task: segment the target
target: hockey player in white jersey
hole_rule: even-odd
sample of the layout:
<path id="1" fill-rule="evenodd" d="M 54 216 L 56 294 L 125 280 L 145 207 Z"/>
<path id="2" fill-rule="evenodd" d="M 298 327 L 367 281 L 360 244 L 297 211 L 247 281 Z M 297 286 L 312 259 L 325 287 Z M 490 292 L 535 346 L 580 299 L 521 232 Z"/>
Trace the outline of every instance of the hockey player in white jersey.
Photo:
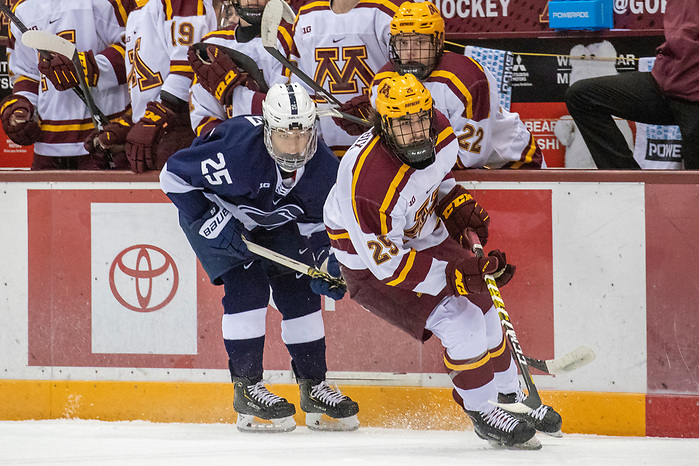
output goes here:
<path id="1" fill-rule="evenodd" d="M 299 9 L 294 26 L 291 59 L 297 62 L 299 69 L 319 84 L 343 104 L 341 111 L 365 118 L 369 111 L 368 96 L 374 76 L 388 61 L 389 24 L 399 5 L 399 0 L 321 0 L 307 3 Z M 321 121 L 321 136 L 338 155 L 342 155 L 362 131 L 346 131 L 343 127 L 354 127 L 358 125 L 339 119 L 325 119 Z M 316 96 L 318 103 L 323 101 L 322 97 Z M 292 75 L 292 81 L 299 80 Z"/>
<path id="2" fill-rule="evenodd" d="M 126 137 L 126 152 L 134 172 L 140 172 L 162 168 L 168 157 L 177 150 L 189 146 L 194 138 L 189 119 L 188 98 L 193 76 L 193 72 L 187 60 L 187 52 L 190 45 L 200 41 L 205 34 L 216 28 L 216 19 L 212 0 L 153 0 L 146 2 L 140 1 L 141 6 L 129 16 L 126 30 L 127 69 L 132 107 L 132 118 L 133 126 Z"/>
<path id="3" fill-rule="evenodd" d="M 497 85 L 491 73 L 473 58 L 444 50 L 444 21 L 438 9 L 430 2 L 404 2 L 391 21 L 390 62 L 383 67 L 375 77 L 372 87 L 374 94 L 383 79 L 399 74 L 412 73 L 429 89 L 434 99 L 435 107 L 447 117 L 459 141 L 458 168 L 545 168 L 543 155 L 535 140 L 516 113 L 512 113 L 500 108 Z"/>
<path id="4" fill-rule="evenodd" d="M 287 82 L 288 78 L 283 75 L 283 66 L 264 49 L 260 38 L 262 13 L 268 0 L 222 0 L 222 13 L 233 12 L 239 24 L 226 25 L 204 36 L 202 43 L 211 44 L 204 53 L 191 47 L 187 57 L 197 77 L 191 89 L 191 101 L 190 116 L 192 127 L 197 135 L 206 134 L 227 118 L 246 114 L 262 115 L 261 103 L 265 95 L 261 90 L 274 84 Z M 256 84 L 242 66 L 238 67 L 233 59 L 218 46 L 237 51 L 247 56 L 259 69 L 264 79 L 264 84 L 262 89 Z M 283 55 L 289 56 L 291 25 L 283 21 L 278 36 L 278 46 Z M 227 24 L 231 22 L 228 18 L 219 18 L 219 25 L 222 20 Z"/>
<path id="5" fill-rule="evenodd" d="M 339 265 L 329 250 L 329 240 L 322 221 L 323 203 L 336 178 L 338 160 L 323 141 L 317 138 L 316 106 L 304 89 L 294 83 L 272 85 L 263 102 L 263 116 L 240 116 L 225 120 L 205 136 L 196 139 L 192 147 L 178 152 L 169 159 L 160 176 L 162 188 L 179 210 L 181 226 L 212 282 L 225 288 L 222 329 L 232 380 L 235 385 L 234 407 L 238 414 L 237 428 L 244 431 L 288 431 L 294 429 L 294 405 L 269 391 L 262 380 L 266 314 L 271 290 L 277 307 L 282 314 L 281 335 L 292 359 L 292 367 L 299 382 L 301 404 L 309 428 L 321 430 L 352 430 L 358 427 L 356 403 L 326 383 L 325 337 L 319 293 L 340 300 L 346 291 L 320 278 L 312 278 L 249 253 L 241 237 L 307 264 L 317 263 L 335 277 L 340 276 Z"/>
<path id="6" fill-rule="evenodd" d="M 34 145 L 33 169 L 100 169 L 98 160 L 90 156 L 82 143 L 94 129 L 89 109 L 72 89 L 78 86 L 77 72 L 70 58 L 55 54 L 48 57 L 40 56 L 37 51 L 22 44 L 21 33 L 13 23 L 10 28 L 10 42 L 7 50 L 9 69 L 14 82 L 13 93 L 1 102 L 0 111 L 4 132 L 19 145 Z M 75 44 L 83 66 L 81 73 L 85 75 L 87 84 L 97 106 L 109 118 L 119 117 L 128 106 L 123 37 L 127 14 L 136 7 L 133 0 L 58 0 L 47 2 L 40 0 L 21 0 L 15 4 L 13 11 L 27 28 L 55 34 Z"/>
<path id="7" fill-rule="evenodd" d="M 336 183 L 325 202 L 324 218 L 332 246 L 341 267 L 351 298 L 373 313 L 422 342 L 436 334 L 444 347 L 444 364 L 454 386 L 454 399 L 472 419 L 477 435 L 498 445 L 516 448 L 540 448 L 535 428 L 492 403 L 498 400 L 498 386 L 506 377 L 511 386 L 517 387 L 517 369 L 513 367 L 495 377 L 496 365 L 503 360 L 509 362 L 506 344 L 497 311 L 492 305 L 483 276 L 493 273 L 499 286 L 506 285 L 515 271 L 501 251 L 491 251 L 487 257 L 478 258 L 460 244 L 467 229 L 474 229 L 484 245 L 487 240 L 490 217 L 462 186 L 456 184 L 451 171 L 457 159 L 458 142 L 445 116 L 433 107 L 431 93 L 411 74 L 384 79 L 378 88 L 373 130 L 363 134 L 342 158 Z M 475 305 L 480 301 L 491 305 Z"/>

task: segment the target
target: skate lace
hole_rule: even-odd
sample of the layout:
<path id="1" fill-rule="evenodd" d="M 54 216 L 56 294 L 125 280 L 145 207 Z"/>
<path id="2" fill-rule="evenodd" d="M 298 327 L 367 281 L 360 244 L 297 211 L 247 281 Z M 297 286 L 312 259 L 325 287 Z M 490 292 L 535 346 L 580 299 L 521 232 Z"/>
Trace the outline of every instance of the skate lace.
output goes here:
<path id="1" fill-rule="evenodd" d="M 503 431 L 507 432 L 511 432 L 514 428 L 519 422 L 518 420 L 506 412 L 496 407 L 491 411 L 483 416 L 483 420 L 492 426 Z"/>
<path id="2" fill-rule="evenodd" d="M 327 381 L 323 381 L 318 384 L 312 387 L 311 392 L 311 397 L 315 398 L 331 406 L 335 406 L 344 400 L 346 397 L 339 392 L 335 390 L 328 385 Z"/>
<path id="3" fill-rule="evenodd" d="M 530 416 L 540 421 L 544 418 L 548 410 L 548 406 L 544 405 L 542 405 L 528 414 Z"/>
<path id="4" fill-rule="evenodd" d="M 253 385 L 250 385 L 247 387 L 249 395 L 257 401 L 268 406 L 270 406 L 284 400 L 282 398 L 272 393 L 267 389 L 262 381 L 261 381 Z"/>
<path id="5" fill-rule="evenodd" d="M 543 404 L 536 409 L 528 413 L 529 416 L 539 421 L 543 420 L 548 410 L 548 406 Z M 518 390 L 515 398 L 515 402 L 521 402 L 525 400 L 526 396 L 522 390 Z"/>

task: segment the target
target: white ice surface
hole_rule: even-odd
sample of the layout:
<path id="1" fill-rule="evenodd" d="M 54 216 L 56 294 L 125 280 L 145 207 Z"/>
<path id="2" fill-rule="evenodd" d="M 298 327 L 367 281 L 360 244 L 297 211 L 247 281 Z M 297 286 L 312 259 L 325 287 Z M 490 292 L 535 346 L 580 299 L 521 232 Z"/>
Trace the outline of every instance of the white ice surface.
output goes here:
<path id="1" fill-rule="evenodd" d="M 239 433 L 232 424 L 160 424 L 141 421 L 127 422 L 108 422 L 66 419 L 37 421 L 0 421 L 0 465 L 160 465 L 165 466 L 188 465 L 279 465 L 284 466 L 335 465 L 418 465 L 422 466 L 467 465 L 511 466 L 538 465 L 699 465 L 699 439 L 674 439 L 569 435 L 556 439 L 538 433 L 544 449 L 537 451 L 518 451 L 494 450 L 471 431 L 427 431 L 363 428 L 355 432 L 314 432 L 299 426 L 294 432 L 283 434 L 257 433 Z"/>

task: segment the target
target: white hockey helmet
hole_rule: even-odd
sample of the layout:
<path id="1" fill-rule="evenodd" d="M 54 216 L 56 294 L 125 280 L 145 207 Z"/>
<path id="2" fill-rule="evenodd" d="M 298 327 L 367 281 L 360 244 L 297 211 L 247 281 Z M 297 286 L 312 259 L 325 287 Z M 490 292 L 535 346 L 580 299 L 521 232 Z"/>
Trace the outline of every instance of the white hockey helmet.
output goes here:
<path id="1" fill-rule="evenodd" d="M 316 105 L 304 88 L 297 83 L 283 84 L 279 83 L 270 87 L 262 104 L 264 124 L 264 142 L 269 153 L 281 169 L 288 172 L 293 172 L 306 164 L 315 155 L 317 144 L 317 124 Z M 273 131 L 281 137 L 307 137 L 304 147 L 292 153 L 285 151 L 283 147 L 276 147 L 272 140 Z"/>

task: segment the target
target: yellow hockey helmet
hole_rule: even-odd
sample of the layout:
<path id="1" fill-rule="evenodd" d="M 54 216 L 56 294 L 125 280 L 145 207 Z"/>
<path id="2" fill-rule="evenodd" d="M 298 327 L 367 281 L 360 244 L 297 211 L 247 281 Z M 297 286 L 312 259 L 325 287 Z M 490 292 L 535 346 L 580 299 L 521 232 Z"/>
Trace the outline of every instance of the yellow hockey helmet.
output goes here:
<path id="1" fill-rule="evenodd" d="M 435 68 L 443 52 L 445 27 L 444 20 L 436 6 L 428 1 L 418 3 L 412 2 L 404 2 L 395 14 L 390 23 L 390 29 L 391 37 L 389 45 L 390 58 L 394 65 L 401 74 L 410 73 L 414 74 L 420 79 L 426 78 Z M 417 39 L 418 35 L 429 37 L 429 42 Z"/>
<path id="2" fill-rule="evenodd" d="M 419 169 L 427 167 L 434 161 L 434 149 L 436 138 L 436 133 L 433 122 L 433 101 L 430 93 L 420 81 L 412 74 L 406 74 L 387 78 L 378 84 L 376 102 L 376 108 L 381 120 L 381 130 L 387 143 L 400 160 L 410 166 Z"/>

